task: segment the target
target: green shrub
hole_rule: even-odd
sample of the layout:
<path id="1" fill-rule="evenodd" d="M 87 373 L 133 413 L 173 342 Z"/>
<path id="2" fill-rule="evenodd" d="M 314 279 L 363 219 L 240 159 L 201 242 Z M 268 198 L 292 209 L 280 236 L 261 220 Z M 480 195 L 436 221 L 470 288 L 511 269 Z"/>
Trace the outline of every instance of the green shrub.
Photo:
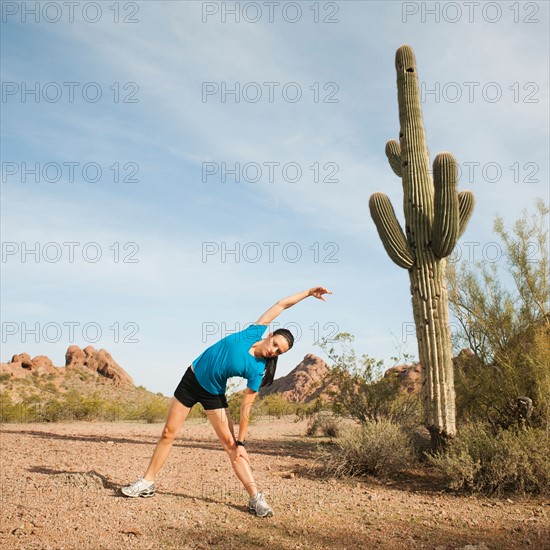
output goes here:
<path id="1" fill-rule="evenodd" d="M 42 389 L 45 391 L 55 394 L 59 394 L 59 391 L 56 385 L 51 382 L 45 383 Z"/>
<path id="2" fill-rule="evenodd" d="M 106 420 L 114 422 L 138 422 L 141 420 L 146 420 L 147 411 L 146 408 L 146 404 L 142 399 L 128 398 L 123 400 L 106 402 L 103 412 L 104 418 Z"/>
<path id="3" fill-rule="evenodd" d="M 275 417 L 279 419 L 286 415 L 294 413 L 296 409 L 296 405 L 287 400 L 279 393 L 274 393 L 261 399 L 259 404 L 262 415 L 266 415 L 270 417 Z"/>
<path id="4" fill-rule="evenodd" d="M 340 421 L 342 420 L 334 415 L 320 414 L 310 418 L 306 430 L 306 435 L 311 437 L 316 435 L 320 431 L 322 435 L 326 437 L 335 438 L 340 435 Z"/>
<path id="5" fill-rule="evenodd" d="M 488 422 L 495 428 L 507 428 L 524 424 L 531 427 L 550 428 L 550 346 L 550 287 L 548 283 L 550 260 L 548 241 L 548 208 L 542 199 L 536 199 L 534 212 L 528 213 L 525 209 L 514 224 L 507 224 L 499 215 L 492 226 L 500 244 L 502 259 L 497 262 L 472 262 L 464 259 L 461 263 L 448 262 L 447 269 L 450 307 L 459 327 L 454 336 L 456 350 L 466 347 L 472 351 L 471 358 L 461 353 L 455 365 L 455 384 L 457 400 L 457 419 L 461 422 Z M 524 419 L 517 400 L 526 397 L 532 401 L 531 417 Z"/>
<path id="6" fill-rule="evenodd" d="M 327 410 L 332 410 L 332 404 L 326 400 L 318 396 L 314 401 L 307 404 L 296 404 L 294 411 L 296 415 L 295 422 L 303 421 L 304 419 L 308 419 L 318 414 L 322 411 Z"/>
<path id="7" fill-rule="evenodd" d="M 122 397 L 110 397 L 99 391 L 89 394 L 83 394 L 74 388 L 65 393 L 59 392 L 53 383 L 48 382 L 40 389 L 45 390 L 40 393 L 27 391 L 21 393 L 22 401 L 14 403 L 7 392 L 0 393 L 0 422 L 38 422 L 81 421 L 135 422 L 144 421 L 150 423 L 166 420 L 171 399 L 160 394 L 150 394 L 144 395 L 142 390 L 136 393 L 127 394 Z M 198 403 L 192 410 L 188 418 L 206 418 L 203 407 Z"/>
<path id="8" fill-rule="evenodd" d="M 144 403 L 140 411 L 140 417 L 148 423 L 152 423 L 165 420 L 167 416 L 170 405 L 170 401 L 163 396 L 154 395 Z"/>
<path id="9" fill-rule="evenodd" d="M 187 418 L 192 419 L 206 419 L 207 417 L 206 413 L 202 405 L 203 404 L 197 403 L 191 410 Z"/>
<path id="10" fill-rule="evenodd" d="M 324 436 L 334 438 L 338 437 L 340 432 L 339 423 L 336 418 L 332 417 L 333 418 L 324 418 L 322 421 L 320 426 L 321 432 Z"/>
<path id="11" fill-rule="evenodd" d="M 11 397 L 6 393 L 2 392 L 0 395 L 0 423 L 16 423 L 41 422 L 41 414 L 42 404 L 36 394 L 28 395 L 21 401 L 16 402 L 12 401 Z"/>
<path id="12" fill-rule="evenodd" d="M 339 477 L 349 477 L 367 475 L 379 477 L 389 477 L 415 462 L 414 449 L 409 435 L 400 425 L 387 420 L 365 422 L 359 427 L 347 431 L 328 448 L 321 452 L 320 458 L 325 473 Z"/>
<path id="13" fill-rule="evenodd" d="M 550 437 L 547 431 L 535 428 L 523 430 L 500 430 L 495 434 L 488 425 L 478 424 L 469 424 L 462 428 L 446 453 L 428 455 L 428 461 L 447 477 L 449 487 L 455 490 L 492 495 L 509 493 L 530 494 L 550 494 Z"/>
<path id="14" fill-rule="evenodd" d="M 231 394 L 228 398 L 229 412 L 234 423 L 240 422 L 240 409 L 244 396 L 244 392 L 238 392 Z M 255 401 L 253 405 L 248 414 L 250 423 L 255 423 L 260 415 L 260 402 Z"/>
<path id="15" fill-rule="evenodd" d="M 395 372 L 385 376 L 383 361 L 378 361 L 364 354 L 358 359 L 354 349 L 350 347 L 355 337 L 348 333 L 339 333 L 331 340 L 321 340 L 318 344 L 333 362 L 331 369 L 330 376 L 337 389 L 329 392 L 332 398 L 332 409 L 336 414 L 348 416 L 362 423 L 373 421 L 387 420 L 410 426 L 417 424 L 421 421 L 421 409 L 419 396 L 405 393 L 401 389 L 400 380 Z M 341 346 L 343 352 L 339 353 L 335 346 Z M 407 355 L 402 359 L 410 359 Z"/>
<path id="16" fill-rule="evenodd" d="M 459 420 L 465 422 L 487 421 L 495 427 L 508 428 L 522 423 L 515 405 L 519 397 L 529 397 L 532 401 L 533 409 L 527 425 L 544 428 L 550 425 L 550 370 L 548 366 L 550 359 L 550 349 L 548 345 L 549 332 L 547 328 L 539 325 L 533 327 L 498 352 L 492 364 L 486 364 L 474 356 L 459 355 L 455 361 L 455 383 L 457 399 L 457 415 Z"/>
<path id="17" fill-rule="evenodd" d="M 0 395 L 0 422 L 2 423 L 23 422 L 23 419 L 25 416 L 23 408 L 26 408 L 20 403 L 16 404 L 12 402 L 12 401 L 8 394 L 1 392 Z"/>
<path id="18" fill-rule="evenodd" d="M 63 402 L 53 398 L 47 401 L 40 407 L 39 412 L 38 421 L 47 422 L 54 422 L 66 420 L 71 420 L 69 412 L 67 408 Z"/>

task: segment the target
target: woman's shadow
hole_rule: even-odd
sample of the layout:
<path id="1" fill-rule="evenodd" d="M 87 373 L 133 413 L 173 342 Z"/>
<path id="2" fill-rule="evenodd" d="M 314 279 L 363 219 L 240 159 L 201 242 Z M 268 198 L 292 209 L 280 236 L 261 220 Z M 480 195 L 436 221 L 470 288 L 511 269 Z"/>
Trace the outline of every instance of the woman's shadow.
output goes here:
<path id="1" fill-rule="evenodd" d="M 39 466 L 29 467 L 27 471 L 53 476 L 66 475 L 73 476 L 79 476 L 91 479 L 97 484 L 101 484 L 102 488 L 112 491 L 109 495 L 110 497 L 131 500 L 120 492 L 121 485 L 114 482 L 104 475 L 94 470 L 86 471 L 88 472 L 80 471 L 60 470 Z M 155 494 L 171 496 L 188 500 L 192 502 L 202 501 L 211 504 L 219 504 L 231 507 L 239 511 L 247 511 L 247 507 L 234 504 L 226 500 L 221 500 L 203 495 L 196 495 L 157 490 Z"/>

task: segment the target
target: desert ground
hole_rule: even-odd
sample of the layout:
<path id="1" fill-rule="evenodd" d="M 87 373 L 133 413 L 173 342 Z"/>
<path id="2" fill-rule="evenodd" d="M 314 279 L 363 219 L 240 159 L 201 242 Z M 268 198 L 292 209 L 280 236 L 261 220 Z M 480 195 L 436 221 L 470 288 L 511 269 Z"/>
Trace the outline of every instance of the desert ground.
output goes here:
<path id="1" fill-rule="evenodd" d="M 384 482 L 373 479 L 325 479 L 314 474 L 316 445 L 327 438 L 305 438 L 306 421 L 294 422 L 294 418 L 262 418 L 249 427 L 248 450 L 257 481 L 275 511 L 273 518 L 257 518 L 246 511 L 247 496 L 234 475 L 227 457 L 207 420 L 187 420 L 166 464 L 157 479 L 157 494 L 152 498 L 129 499 L 120 495 L 117 488 L 135 480 L 145 470 L 163 424 L 81 422 L 41 424 L 5 424 L 1 426 L 1 509 L 0 546 L 4 549 L 248 549 L 324 549 L 328 548 L 363 549 L 496 549 L 550 548 L 550 502 L 543 498 L 488 498 L 458 495 L 445 491 L 442 480 L 421 470 L 409 470 L 398 481 Z"/>

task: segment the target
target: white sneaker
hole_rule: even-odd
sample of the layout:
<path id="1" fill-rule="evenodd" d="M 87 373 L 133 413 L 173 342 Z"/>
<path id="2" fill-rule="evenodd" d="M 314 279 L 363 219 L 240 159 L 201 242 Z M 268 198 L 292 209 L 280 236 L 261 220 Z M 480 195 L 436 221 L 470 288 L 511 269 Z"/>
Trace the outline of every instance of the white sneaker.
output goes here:
<path id="1" fill-rule="evenodd" d="M 139 479 L 130 485 L 122 487 L 120 489 L 123 494 L 128 497 L 150 497 L 154 496 L 155 492 L 154 482 L 145 480 L 144 478 L 140 477 Z"/>
<path id="2" fill-rule="evenodd" d="M 270 506 L 266 502 L 263 493 L 257 493 L 255 497 L 249 498 L 248 511 L 255 514 L 259 517 L 269 517 L 273 516 L 273 511 Z"/>

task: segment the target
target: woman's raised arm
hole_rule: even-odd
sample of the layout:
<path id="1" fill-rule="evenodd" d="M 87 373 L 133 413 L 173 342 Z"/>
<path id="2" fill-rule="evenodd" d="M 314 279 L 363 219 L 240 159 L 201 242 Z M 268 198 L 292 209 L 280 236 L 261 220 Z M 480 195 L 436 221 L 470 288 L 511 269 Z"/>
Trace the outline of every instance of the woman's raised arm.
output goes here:
<path id="1" fill-rule="evenodd" d="M 313 296 L 324 301 L 326 301 L 323 295 L 326 294 L 332 294 L 332 292 L 324 287 L 315 287 L 292 295 L 282 299 L 272 306 L 264 313 L 261 316 L 255 324 L 267 325 L 272 321 L 284 310 L 294 305 L 300 301 L 310 296 Z"/>

